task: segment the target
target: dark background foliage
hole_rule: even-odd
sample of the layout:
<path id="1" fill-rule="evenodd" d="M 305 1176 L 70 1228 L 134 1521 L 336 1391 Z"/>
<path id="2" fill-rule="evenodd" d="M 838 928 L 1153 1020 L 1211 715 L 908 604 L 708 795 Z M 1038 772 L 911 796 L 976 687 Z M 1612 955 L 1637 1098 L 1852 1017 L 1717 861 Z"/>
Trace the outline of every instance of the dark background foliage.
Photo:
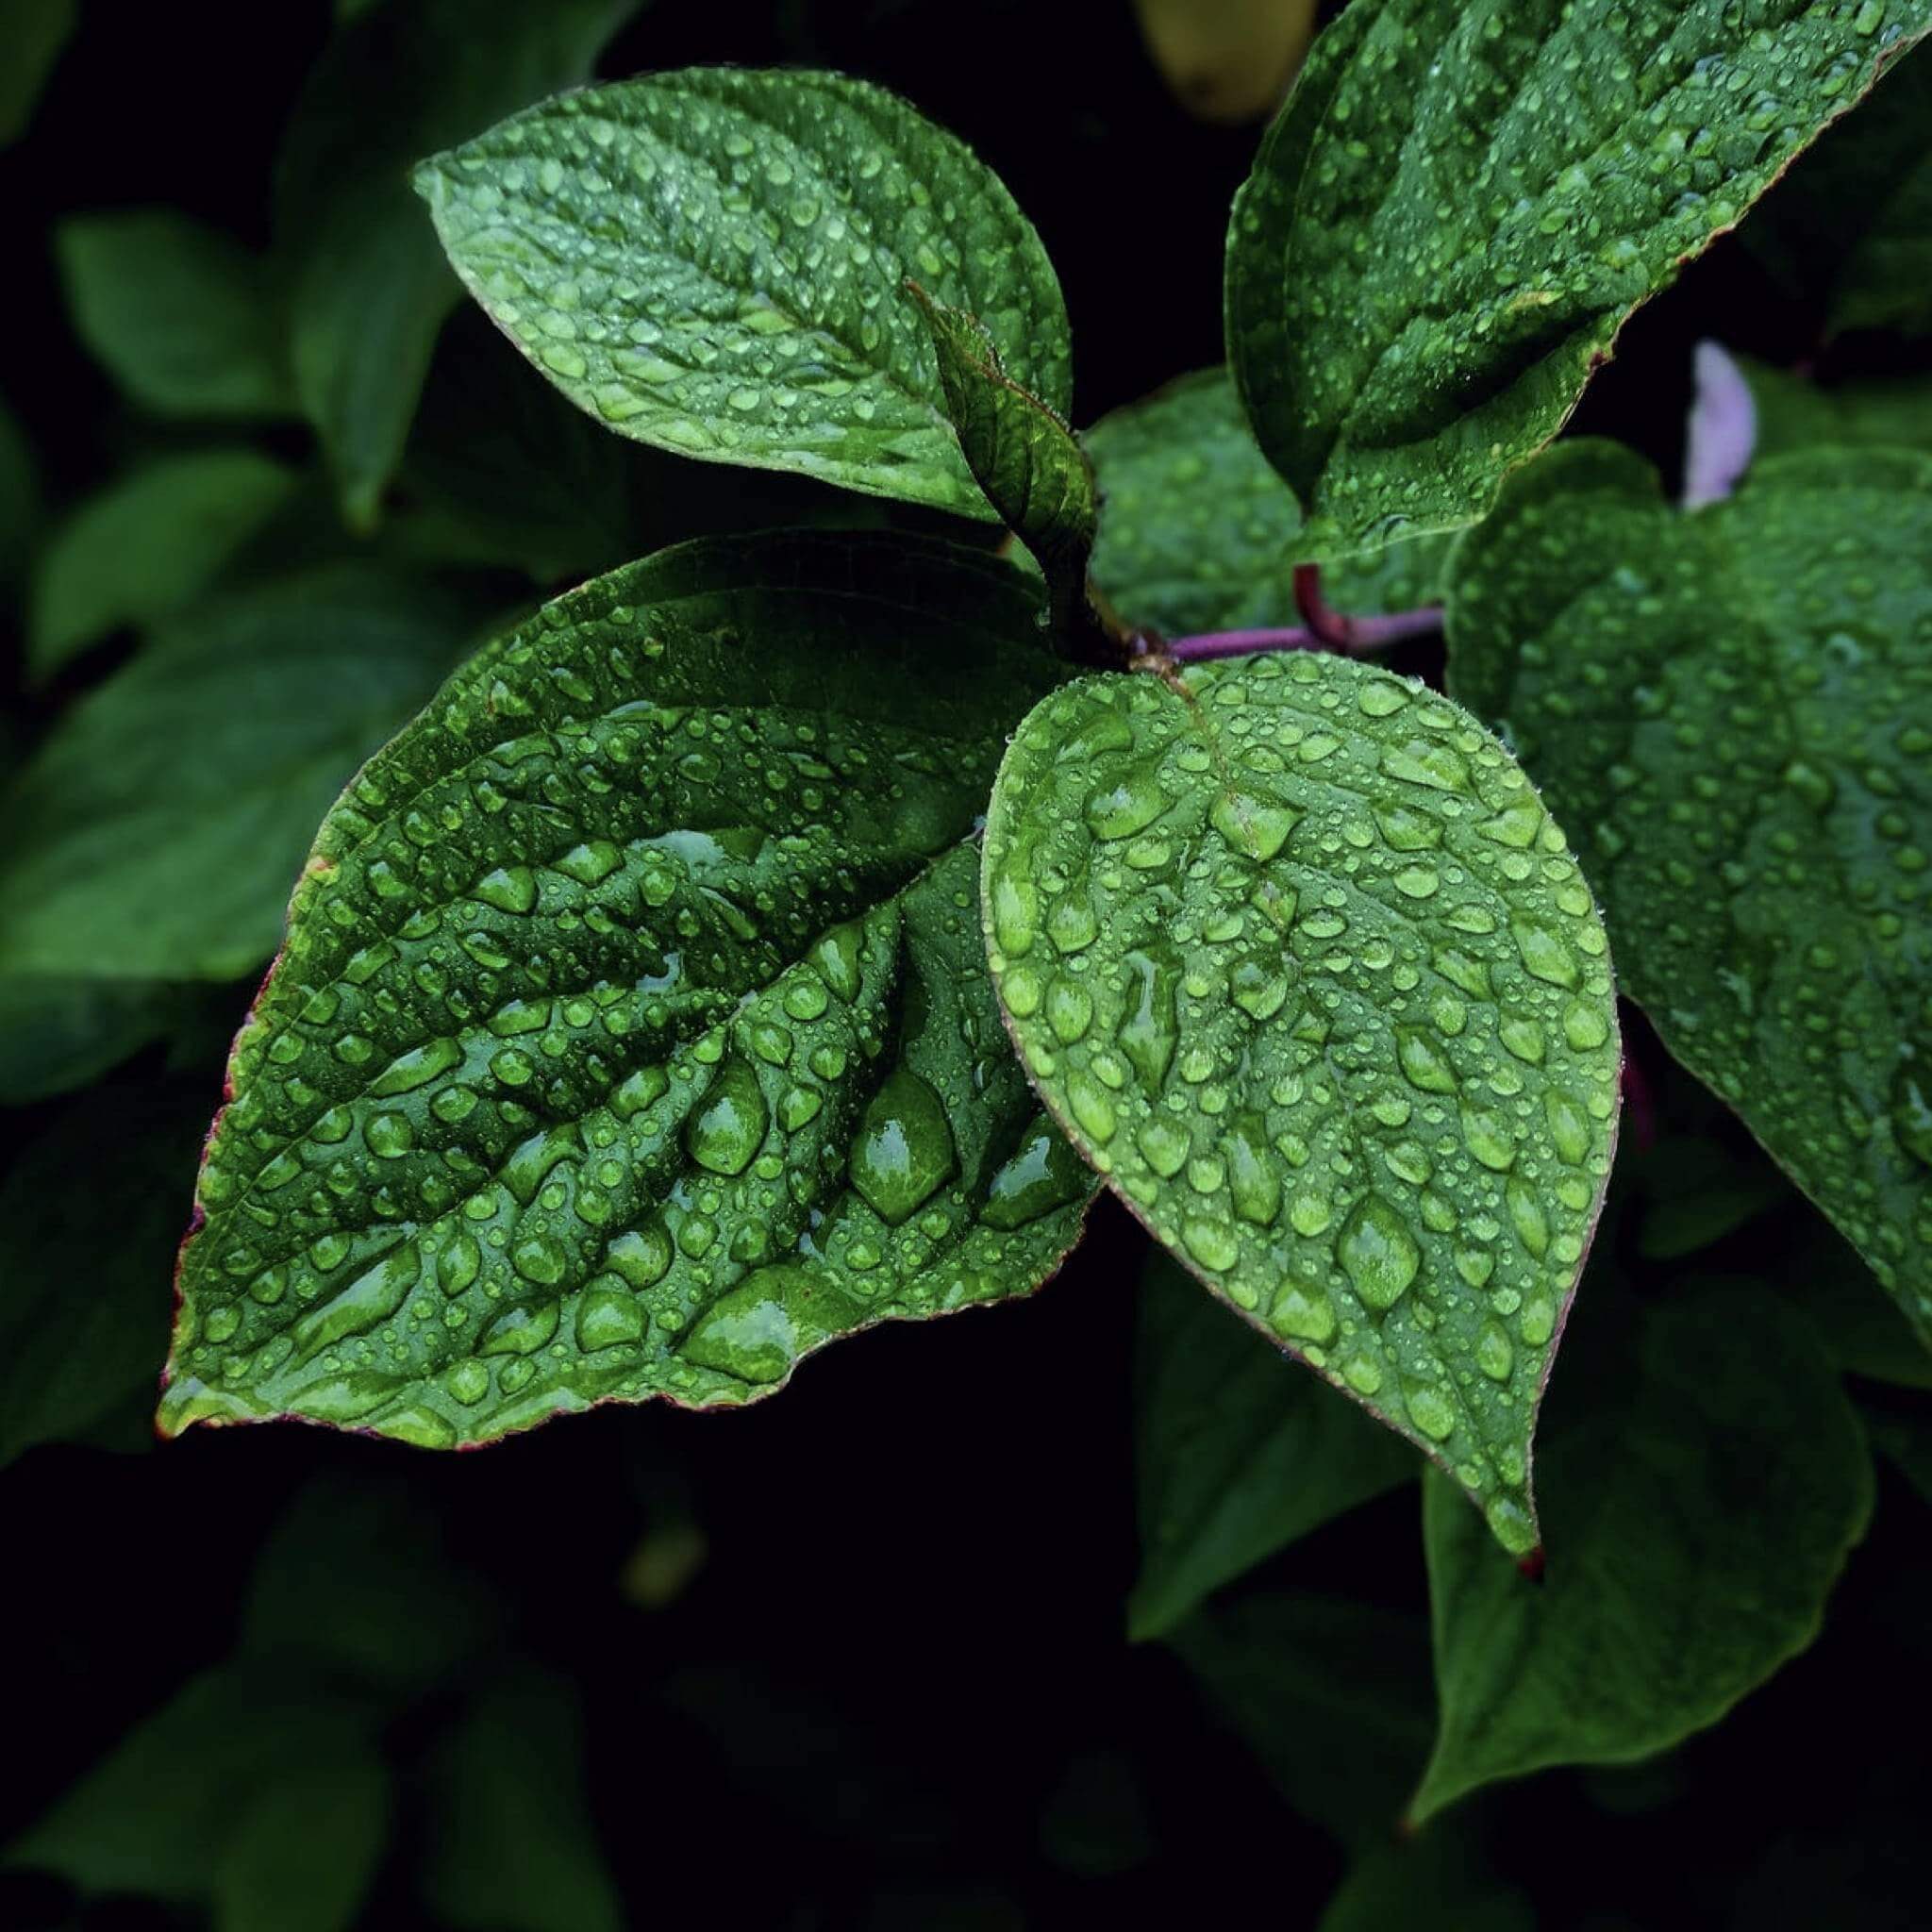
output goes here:
<path id="1" fill-rule="evenodd" d="M 452 1458 L 296 1426 L 213 1431 L 143 1447 L 145 1388 L 0 1470 L 13 1630 L 0 1844 L 27 1832 L 204 1673 L 218 1672 L 212 1715 L 176 1726 L 47 1854 L 0 1874 L 0 1924 L 24 1927 L 309 1924 L 324 1875 L 366 1840 L 374 1869 L 362 1923 L 531 1928 L 628 1923 L 967 1927 L 1233 1920 L 1315 1924 L 1348 1867 L 1343 1851 L 1281 1791 L 1346 1782 L 1373 1717 L 1366 1703 L 1259 1690 L 1233 1724 L 1168 1644 L 1126 1642 L 1122 1605 L 1137 1570 L 1131 1361 L 1141 1239 L 1105 1203 L 1077 1258 L 1030 1303 L 860 1338 L 810 1362 L 780 1399 L 728 1416 L 610 1410 Z M 1468 1803 L 1415 1842 L 1372 1831 L 1398 1903 L 1358 1924 L 1901 1926 L 1923 1924 L 1923 1795 L 1932 1747 L 1898 1690 L 1924 1676 L 1932 1593 L 1923 1499 L 1891 1470 L 1821 1641 L 1719 1728 L 1646 1765 L 1546 1775 Z M 659 0 L 615 39 L 600 73 L 723 60 L 831 65 L 891 84 L 976 146 L 1036 222 L 1063 279 L 1074 324 L 1082 423 L 1219 357 L 1222 234 L 1257 130 L 1206 126 L 1174 103 L 1124 7 Z M 70 506 L 137 458 L 197 440 L 133 414 L 73 334 L 48 238 L 75 211 L 165 203 L 264 246 L 274 155 L 300 87 L 333 26 L 325 0 L 84 9 L 27 136 L 0 158 L 8 348 L 0 385 L 33 443 L 50 503 Z M 36 1436 L 27 1394 L 109 1354 L 158 1367 L 166 1333 L 169 1258 L 244 985 L 197 989 L 105 1084 L 0 1114 L 11 1224 L 0 1259 L 9 1455 Z M 1779 1278 L 1808 1268 L 1809 1213 L 1632 1021 L 1661 1144 L 1623 1167 L 1558 1379 L 1584 1373 L 1593 1298 L 1669 1293 L 1681 1271 Z M 1820 324 L 1727 241 L 1633 325 L 1582 419 L 1675 463 L 1693 342 L 1707 333 L 1786 366 L 1812 354 Z M 1386 1610 L 1363 1680 L 1426 1745 L 1426 1590 L 1411 1485 L 1314 1534 L 1235 1588 L 1236 1602 L 1306 1589 Z M 906 516 L 767 479 L 625 453 L 616 553 L 783 518 Z M 393 511 L 534 378 L 473 313 L 447 329 Z M 1689 1261 L 1647 1258 L 1686 1134 L 1713 1144 L 1745 1204 Z M 17 756 L 138 645 L 121 634 L 31 690 L 9 612 L 5 741 Z M 304 1726 L 317 1707 L 368 1713 L 341 1787 Z M 1521 1891 L 1461 1916 L 1442 1861 Z M 349 545 L 318 496 L 294 537 L 325 555 Z M 286 423 L 247 433 L 257 447 L 303 462 L 308 432 Z M 260 1803 L 292 1760 L 310 1766 L 279 1825 Z M 87 1307 L 137 1264 L 142 1287 L 86 1329 Z M 286 1746 L 264 1772 L 234 1747 L 251 1730 Z M 1888 365 L 1882 344 L 1834 351 L 1847 371 Z M 501 605 L 546 588 L 502 572 Z M 229 1845 L 246 1817 L 255 1864 Z"/>

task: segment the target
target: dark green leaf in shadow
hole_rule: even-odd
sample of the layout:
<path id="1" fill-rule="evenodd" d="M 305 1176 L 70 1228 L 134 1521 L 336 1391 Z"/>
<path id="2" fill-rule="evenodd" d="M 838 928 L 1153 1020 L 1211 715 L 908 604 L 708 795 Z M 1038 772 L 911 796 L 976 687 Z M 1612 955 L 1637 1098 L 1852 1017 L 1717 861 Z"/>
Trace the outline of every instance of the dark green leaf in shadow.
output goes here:
<path id="1" fill-rule="evenodd" d="M 145 625 L 167 616 L 208 591 L 227 564 L 291 502 L 298 479 L 286 466 L 246 449 L 220 449 L 163 458 L 136 471 L 83 504 L 62 525 L 41 557 L 36 581 L 29 647 L 30 669 L 42 678 L 122 625 Z"/>
<path id="2" fill-rule="evenodd" d="M 1166 1634 L 1213 1591 L 1338 1515 L 1415 1476 L 1420 1466 L 1414 1451 L 1295 1365 L 1206 1292 L 1180 1266 L 1156 1248 L 1141 1279 L 1136 1376 L 1136 1432 L 1141 1565 L 1126 1608 L 1130 1638 L 1139 1641 Z"/>
<path id="3" fill-rule="evenodd" d="M 384 486 L 400 457 L 439 330 L 460 292 L 408 188 L 408 168 L 424 155 L 468 137 L 519 106 L 586 77 L 601 47 L 640 0 L 546 0 L 544 5 L 479 9 L 469 0 L 387 0 L 343 25 L 309 76 L 294 109 L 278 166 L 275 242 L 289 271 L 293 374 L 302 407 L 318 431 L 351 525 L 366 529 L 376 522 Z"/>
<path id="4" fill-rule="evenodd" d="M 626 1920 L 591 1824 L 583 1770 L 583 1718 L 570 1683 L 529 1665 L 486 1688 L 435 1752 L 426 1774 L 429 1824 L 425 1842 L 424 1892 L 438 1920 L 459 1932 L 615 1932 Z"/>
<path id="5" fill-rule="evenodd" d="M 0 803 L 0 975 L 224 979 L 250 972 L 274 951 L 288 894 L 321 813 L 359 762 L 427 696 L 472 635 L 483 608 L 472 596 L 367 567 L 344 566 L 265 585 L 176 617 L 141 654 L 66 714 Z"/>
<path id="6" fill-rule="evenodd" d="M 1634 1762 L 1711 1724 L 1817 1637 L 1827 1598 L 1872 1510 L 1873 1471 L 1858 1421 L 1807 1325 L 1762 1291 L 1683 1291 L 1645 1310 L 1624 1358 L 1597 1363 L 1589 1384 L 1564 1384 L 1540 1463 L 1548 1569 L 1535 1583 L 1499 1557 L 1445 1481 L 1425 1477 L 1425 1521 L 1441 1719 L 1434 1754 L 1412 1807 L 1419 1821 L 1481 1786 L 1556 1765 Z"/>
<path id="7" fill-rule="evenodd" d="M 56 251 L 75 327 L 86 345 L 135 402 L 160 415 L 182 417 L 266 417 L 294 413 L 294 395 L 288 369 L 285 323 L 267 264 L 225 234 L 170 208 L 155 208 L 70 217 L 55 230 Z"/>
<path id="8" fill-rule="evenodd" d="M 1249 1742 L 1290 1807 L 1352 1846 L 1371 1845 L 1392 1829 L 1428 1753 L 1432 1707 L 1426 1630 L 1421 1617 L 1356 1602 L 1304 1593 L 1271 1593 L 1204 1607 L 1166 1638 L 1196 1674 L 1229 1724 Z M 1507 1572 L 1508 1560 L 1490 1546 L 1490 1559 Z M 1480 1524 L 1466 1508 L 1462 1511 L 1480 1541 Z"/>

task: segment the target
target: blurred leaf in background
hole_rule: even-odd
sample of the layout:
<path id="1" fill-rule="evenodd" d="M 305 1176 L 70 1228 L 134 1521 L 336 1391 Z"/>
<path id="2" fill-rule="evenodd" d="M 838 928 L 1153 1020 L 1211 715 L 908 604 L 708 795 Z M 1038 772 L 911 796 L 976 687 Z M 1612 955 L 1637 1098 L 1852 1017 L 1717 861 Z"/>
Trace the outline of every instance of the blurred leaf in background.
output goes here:
<path id="1" fill-rule="evenodd" d="M 293 112 L 277 170 L 275 237 L 289 277 L 294 379 L 303 408 L 317 430 L 351 527 L 366 531 L 377 523 L 383 489 L 401 457 L 438 333 L 460 292 L 407 177 L 416 161 L 476 133 L 511 111 L 586 77 L 600 48 L 641 0 L 550 0 L 545 6 L 477 8 L 471 0 L 384 0 L 354 11 L 308 78 Z"/>
<path id="2" fill-rule="evenodd" d="M 1287 92 L 1302 62 L 1314 30 L 1318 0 L 1135 0 L 1135 9 L 1149 53 L 1173 94 L 1190 112 L 1208 122 L 1236 124 L 1257 120 L 1272 111 Z"/>
<path id="3" fill-rule="evenodd" d="M 0 148 L 15 141 L 25 132 L 50 74 L 74 28 L 78 0 L 11 0 L 6 18 L 7 55 L 0 64 Z"/>

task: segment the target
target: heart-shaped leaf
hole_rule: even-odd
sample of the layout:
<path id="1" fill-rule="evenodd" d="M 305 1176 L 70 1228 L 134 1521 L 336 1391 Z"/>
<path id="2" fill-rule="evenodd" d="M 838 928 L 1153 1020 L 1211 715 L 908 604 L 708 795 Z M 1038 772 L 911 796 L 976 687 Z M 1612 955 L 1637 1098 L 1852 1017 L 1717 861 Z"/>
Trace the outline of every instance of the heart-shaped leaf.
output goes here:
<path id="1" fill-rule="evenodd" d="M 1895 450 L 1812 451 L 1758 464 L 1739 494 L 1690 516 L 1669 508 L 1647 464 L 1612 444 L 1579 443 L 1552 454 L 1511 489 L 1497 514 L 1457 550 L 1450 608 L 1451 677 L 1458 697 L 1505 728 L 1573 832 L 1615 937 L 1624 982 L 1675 1056 L 1734 1108 L 1775 1159 L 1856 1244 L 1927 1341 L 1932 1341 L 1932 1036 L 1924 1012 L 1932 918 L 1932 458 Z"/>
<path id="2" fill-rule="evenodd" d="M 1063 417 L 1072 400 L 1065 304 L 1039 238 L 996 177 L 961 143 L 881 88 L 828 73 L 692 69 L 560 95 L 424 164 L 416 176 L 451 259 L 469 290 L 531 360 L 570 397 L 624 434 L 694 457 L 795 472 L 985 519 L 992 514 L 952 433 L 933 344 L 906 280 L 979 319 L 1011 379 Z"/>
<path id="3" fill-rule="evenodd" d="M 1632 1762 L 1708 1725 L 1816 1637 L 1830 1591 L 1873 1507 L 1872 1464 L 1853 1408 L 1803 1322 L 1760 1291 L 1689 1293 L 1644 1315 L 1633 1347 L 1591 1378 L 1590 1411 L 1554 1428 L 1541 1465 L 1549 1536 L 1548 1569 L 1540 1588 L 1498 1566 L 1445 1483 L 1426 1479 L 1424 1510 L 1441 1714 L 1436 1750 L 1412 1809 L 1417 1822 L 1476 1787 L 1555 1764 Z"/>
<path id="4" fill-rule="evenodd" d="M 1485 513 L 1504 475 L 1555 436 L 1630 311 L 1732 225 L 1829 120 L 1852 107 L 1887 61 L 1932 28 L 1932 0 L 1781 0 L 1747 13 L 1723 0 L 1355 0 L 1319 41 L 1235 204 L 1228 242 L 1226 308 L 1229 357 L 1257 439 L 1308 511 L 1310 544 L 1339 555 L 1401 531 L 1455 528 Z"/>
<path id="5" fill-rule="evenodd" d="M 683 546 L 574 591 L 474 660 L 362 774 L 326 819 L 291 908 L 288 943 L 239 1039 L 198 1195 L 206 1220 L 182 1251 L 182 1301 L 161 1424 L 292 1413 L 437 1445 L 483 1441 L 602 1398 L 740 1403 L 784 1380 L 799 1355 L 849 1329 L 1027 1291 L 1046 1275 L 1077 1233 L 1091 1180 L 1037 1108 L 1001 1032 L 974 916 L 974 854 L 964 846 L 1012 720 L 1053 678 L 1033 589 L 1008 566 L 930 541 L 794 535 Z"/>
<path id="6" fill-rule="evenodd" d="M 1048 583 L 1055 629 L 1065 630 L 1083 607 L 1096 520 L 1095 484 L 1090 462 L 1064 418 L 1006 374 L 996 346 L 976 317 L 937 302 L 915 284 L 910 291 L 926 315 L 945 404 L 968 466 L 1000 517 L 1039 561 Z"/>
<path id="7" fill-rule="evenodd" d="M 1610 1167 L 1620 1059 L 1608 958 L 1597 911 L 1557 827 L 1513 758 L 1464 712 L 1419 685 L 1357 660 L 1298 653 L 1192 668 L 1185 677 L 1088 677 L 1043 699 L 1015 734 L 988 811 L 983 878 L 989 948 L 1001 1003 L 1029 1074 L 1079 1148 L 1158 1238 L 1220 1295 L 1454 1472 L 1511 1550 L 1535 1546 L 1529 1450 L 1535 1411 Z"/>
<path id="8" fill-rule="evenodd" d="M 1261 455 L 1225 369 L 1216 367 L 1180 377 L 1147 398 L 1112 412 L 1086 433 L 1085 441 L 1105 500 L 1091 573 L 1108 600 L 1131 625 L 1154 627 L 1169 638 L 1252 626 L 1287 625 L 1298 621 L 1293 577 L 1303 517 L 1293 493 Z M 1439 602 L 1449 538 L 1432 537 L 1396 543 L 1324 567 L 1324 597 L 1337 610 L 1351 614 L 1391 613 Z"/>

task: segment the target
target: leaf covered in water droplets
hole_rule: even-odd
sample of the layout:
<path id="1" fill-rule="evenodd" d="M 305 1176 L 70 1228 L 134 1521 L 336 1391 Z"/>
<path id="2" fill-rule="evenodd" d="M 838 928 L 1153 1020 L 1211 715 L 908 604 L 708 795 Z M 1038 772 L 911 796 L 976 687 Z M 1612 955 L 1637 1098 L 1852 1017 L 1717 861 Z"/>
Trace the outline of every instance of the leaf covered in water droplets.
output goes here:
<path id="1" fill-rule="evenodd" d="M 1029 1074 L 1083 1153 L 1160 1240 L 1218 1294 L 1452 1471 L 1512 1550 L 1536 1543 L 1529 1464 L 1533 1418 L 1608 1174 L 1617 1106 L 1618 1038 L 1606 938 L 1588 890 L 1531 785 L 1502 747 L 1455 706 L 1374 666 L 1298 653 L 1194 668 L 1174 685 L 1152 675 L 1091 676 L 1046 697 L 1020 727 L 996 784 L 986 828 L 983 887 L 990 954 L 1002 1006 Z"/>
<path id="2" fill-rule="evenodd" d="M 1046 577 L 1057 629 L 1072 624 L 1085 597 L 1088 566 L 1094 537 L 1096 511 L 1094 477 L 1090 463 L 1067 421 L 1006 374 L 996 346 L 975 317 L 934 300 L 915 284 L 910 290 L 924 314 L 935 349 L 942 392 L 965 458 L 990 502 L 1008 527 L 1034 555 Z"/>
<path id="3" fill-rule="evenodd" d="M 1445 1483 L 1425 1480 L 1424 1521 L 1441 1714 L 1437 1745 L 1411 1813 L 1418 1822 L 1477 1787 L 1556 1764 L 1626 1763 L 1648 1757 L 1710 1724 L 1814 1638 L 1847 1554 L 1862 1535 L 1874 1502 L 1871 1460 L 1854 1410 L 1803 1320 L 1758 1291 L 1700 1291 L 1654 1306 L 1622 1357 L 1591 1361 L 1585 1406 L 1560 1397 L 1541 1465 L 1548 1536 L 1548 1564 L 1540 1587 L 1497 1565 Z"/>
<path id="4" fill-rule="evenodd" d="M 1014 716 L 1052 681 L 1033 588 L 1008 566 L 930 541 L 797 535 L 685 546 L 595 580 L 477 657 L 361 774 L 326 818 L 291 907 L 288 944 L 234 1047 L 231 1091 L 206 1155 L 161 1425 L 282 1414 L 346 1424 L 433 1446 L 484 1441 L 598 1400 L 666 1396 L 691 1406 L 740 1403 L 784 1380 L 799 1355 L 850 1329 L 1029 1291 L 1075 1239 L 1092 1181 L 1035 1104 L 1001 1030 L 977 929 L 971 829 Z"/>
<path id="5" fill-rule="evenodd" d="M 1687 517 L 1668 508 L 1646 464 L 1614 445 L 1579 442 L 1549 456 L 1509 491 L 1496 515 L 1457 551 L 1450 607 L 1451 680 L 1459 698 L 1505 729 L 1572 829 L 1616 940 L 1624 984 L 1677 1058 L 1717 1091 L 1863 1255 L 1927 1342 L 1932 1342 L 1932 1038 L 1924 1005 L 1932 930 L 1932 458 L 1898 450 L 1815 450 L 1758 464 L 1737 495 Z"/>
<path id="6" fill-rule="evenodd" d="M 1747 12 L 1720 0 L 1355 0 L 1321 38 L 1235 203 L 1227 249 L 1226 316 L 1230 359 L 1258 441 L 1299 497 L 1326 553 L 1342 554 L 1408 527 L 1442 530 L 1475 521 L 1489 508 L 1503 475 L 1555 436 L 1629 313 L 1740 216 L 1828 120 L 1851 108 L 1888 60 L 1932 28 L 1932 0 L 1775 0 Z"/>
<path id="7" fill-rule="evenodd" d="M 1105 500 L 1092 568 L 1095 584 L 1131 625 L 1154 627 L 1169 638 L 1234 628 L 1292 625 L 1298 621 L 1293 575 L 1302 519 L 1295 497 L 1259 451 L 1224 368 L 1197 371 L 1103 418 L 1084 438 Z M 1336 610 L 1356 615 L 1400 611 L 1438 602 L 1450 539 L 1433 537 L 1399 542 L 1324 567 L 1324 597 Z"/>
<path id="8" fill-rule="evenodd" d="M 1011 379 L 1063 417 L 1072 400 L 1065 303 L 1038 236 L 997 178 L 958 141 L 878 87 L 826 73 L 691 69 L 560 95 L 424 164 L 416 175 L 451 259 L 469 290 L 531 360 L 571 398 L 628 436 L 691 456 L 795 472 L 985 519 L 992 515 L 955 438 L 928 328 L 904 283 L 915 277 L 935 299 L 978 318 Z"/>

